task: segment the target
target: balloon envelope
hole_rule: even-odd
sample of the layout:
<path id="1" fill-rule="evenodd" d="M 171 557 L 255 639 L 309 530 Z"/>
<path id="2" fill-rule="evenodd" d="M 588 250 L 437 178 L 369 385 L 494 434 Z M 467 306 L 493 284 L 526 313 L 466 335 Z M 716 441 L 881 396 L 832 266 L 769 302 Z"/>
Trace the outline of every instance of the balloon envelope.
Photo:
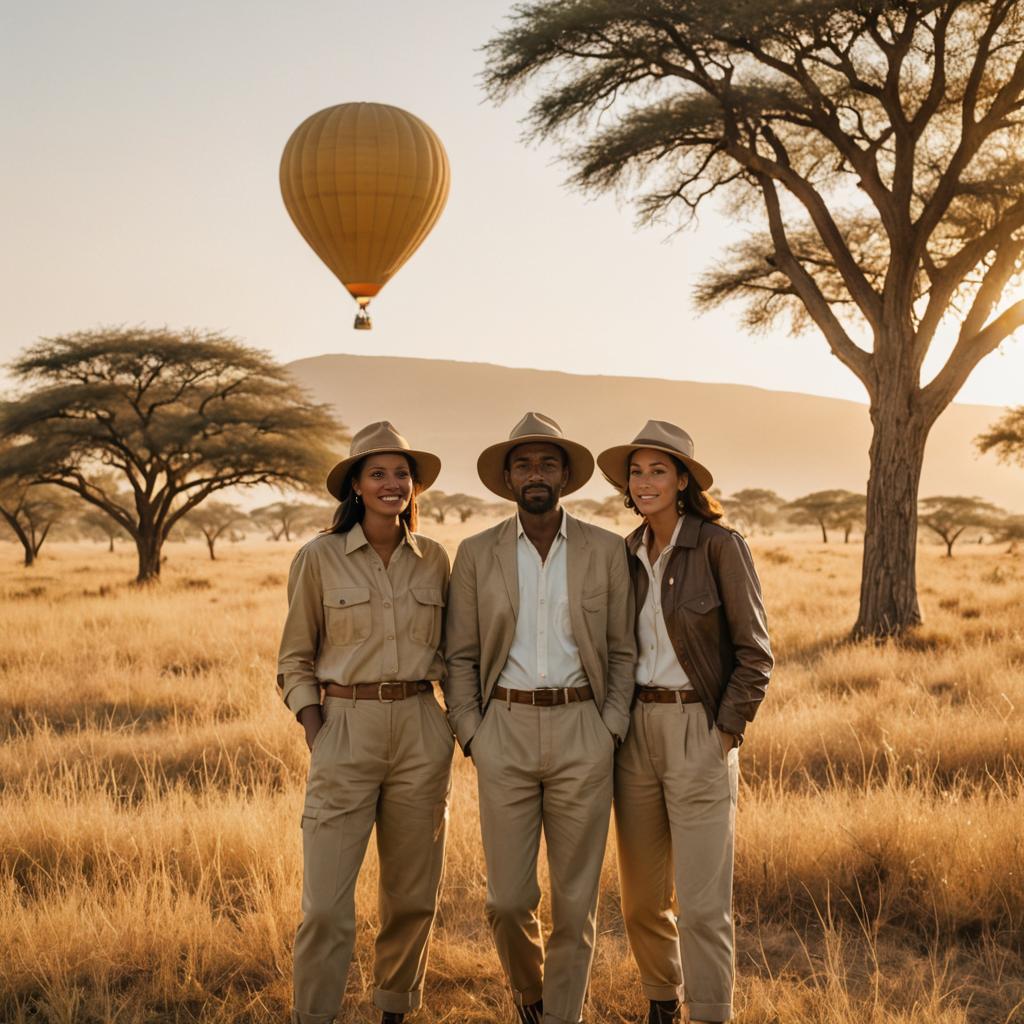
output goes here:
<path id="1" fill-rule="evenodd" d="M 361 306 L 365 306 L 422 243 L 442 212 L 449 192 L 450 172 L 447 156 L 439 138 L 423 121 L 398 107 L 361 101 L 329 107 L 307 118 L 293 133 L 283 151 L 279 178 L 286 208 L 301 235 Z"/>

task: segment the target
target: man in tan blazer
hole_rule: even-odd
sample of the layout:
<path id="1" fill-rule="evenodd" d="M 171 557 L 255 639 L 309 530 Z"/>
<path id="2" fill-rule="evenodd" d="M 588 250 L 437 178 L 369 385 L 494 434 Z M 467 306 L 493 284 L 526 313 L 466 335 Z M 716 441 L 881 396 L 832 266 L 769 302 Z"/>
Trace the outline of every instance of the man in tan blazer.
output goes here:
<path id="1" fill-rule="evenodd" d="M 482 837 L 488 876 L 486 912 L 522 1024 L 579 1024 L 594 952 L 598 889 L 609 821 L 614 751 L 628 727 L 636 655 L 631 591 L 624 543 L 619 536 L 566 515 L 558 500 L 587 483 L 595 465 L 590 451 L 563 436 L 557 422 L 530 412 L 513 429 L 508 441 L 489 446 L 478 459 L 479 477 L 491 491 L 518 504 L 517 515 L 461 543 L 453 568 L 447 608 L 447 681 L 443 686 L 450 722 L 464 751 L 477 767 Z M 546 839 L 551 885 L 552 930 L 545 959 L 538 913 L 537 861 L 542 828 Z"/>

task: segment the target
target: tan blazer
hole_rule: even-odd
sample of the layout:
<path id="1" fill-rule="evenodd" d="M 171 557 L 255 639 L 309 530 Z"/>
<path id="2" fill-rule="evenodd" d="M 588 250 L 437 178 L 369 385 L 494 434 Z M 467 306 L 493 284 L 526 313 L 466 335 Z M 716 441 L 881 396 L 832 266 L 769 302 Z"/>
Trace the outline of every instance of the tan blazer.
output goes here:
<path id="1" fill-rule="evenodd" d="M 450 723 L 463 750 L 473 737 L 507 659 L 514 636 L 519 601 L 516 516 L 463 541 L 457 552 L 450 583 L 446 619 L 447 680 L 442 685 Z M 633 599 L 624 541 L 620 536 L 567 515 L 567 578 L 571 624 L 580 657 L 606 727 L 621 740 L 628 730 L 636 658 Z"/>

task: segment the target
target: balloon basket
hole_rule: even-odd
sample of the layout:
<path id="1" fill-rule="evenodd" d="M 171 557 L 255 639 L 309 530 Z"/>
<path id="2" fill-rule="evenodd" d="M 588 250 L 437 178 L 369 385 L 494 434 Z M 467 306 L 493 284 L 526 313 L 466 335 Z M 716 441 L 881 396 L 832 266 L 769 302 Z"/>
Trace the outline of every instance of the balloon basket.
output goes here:
<path id="1" fill-rule="evenodd" d="M 356 314 L 353 326 L 355 330 L 372 330 L 372 320 L 366 309 L 360 308 Z"/>

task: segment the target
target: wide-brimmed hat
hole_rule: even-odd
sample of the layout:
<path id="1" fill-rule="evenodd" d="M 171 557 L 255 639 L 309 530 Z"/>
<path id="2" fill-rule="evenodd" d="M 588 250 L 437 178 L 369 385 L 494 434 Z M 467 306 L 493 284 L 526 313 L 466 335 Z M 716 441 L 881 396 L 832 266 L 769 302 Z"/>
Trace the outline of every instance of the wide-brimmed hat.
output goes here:
<path id="1" fill-rule="evenodd" d="M 408 456 L 415 461 L 418 480 L 418 492 L 424 491 L 436 480 L 441 468 L 441 461 L 435 454 L 413 449 L 406 440 L 389 421 L 379 421 L 370 424 L 358 431 L 352 438 L 349 456 L 336 464 L 327 476 L 326 485 L 328 492 L 340 501 L 347 496 L 351 471 L 357 462 L 366 456 L 383 453 L 394 453 Z"/>
<path id="2" fill-rule="evenodd" d="M 702 490 L 708 490 L 713 482 L 713 476 L 707 468 L 693 458 L 694 443 L 690 435 L 680 427 L 665 421 L 649 420 L 631 443 L 612 447 L 601 452 L 597 458 L 597 463 L 606 479 L 622 492 L 627 488 L 630 455 L 640 448 L 648 448 L 668 453 L 684 463 Z"/>
<path id="3" fill-rule="evenodd" d="M 481 480 L 488 489 L 501 497 L 515 501 L 515 496 L 505 481 L 506 456 L 513 448 L 525 444 L 539 442 L 555 444 L 565 452 L 569 467 L 569 478 L 562 495 L 572 493 L 584 485 L 592 476 L 594 469 L 594 458 L 590 451 L 580 444 L 565 438 L 558 423 L 549 417 L 539 413 L 528 412 L 512 430 L 507 441 L 491 445 L 480 454 L 477 464 L 478 474 Z"/>

